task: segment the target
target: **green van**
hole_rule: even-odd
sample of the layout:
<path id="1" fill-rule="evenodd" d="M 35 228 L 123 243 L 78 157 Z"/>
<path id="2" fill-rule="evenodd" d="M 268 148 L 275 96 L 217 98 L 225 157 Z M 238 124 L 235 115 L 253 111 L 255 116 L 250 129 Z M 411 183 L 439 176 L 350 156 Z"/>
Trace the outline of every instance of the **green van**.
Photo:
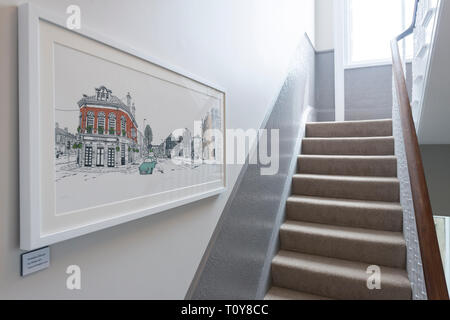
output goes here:
<path id="1" fill-rule="evenodd" d="M 139 167 L 139 171 L 140 175 L 151 175 L 157 164 L 157 162 L 156 158 L 148 158 L 144 160 L 144 161 Z"/>

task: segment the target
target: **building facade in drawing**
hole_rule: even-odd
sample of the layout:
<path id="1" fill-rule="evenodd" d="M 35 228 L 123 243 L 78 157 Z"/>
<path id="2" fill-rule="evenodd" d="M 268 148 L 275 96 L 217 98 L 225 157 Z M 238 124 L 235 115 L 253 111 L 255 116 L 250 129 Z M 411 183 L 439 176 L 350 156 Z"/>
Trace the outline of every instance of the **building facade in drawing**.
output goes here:
<path id="1" fill-rule="evenodd" d="M 112 94 L 112 91 L 103 86 L 95 89 L 96 94 L 92 96 L 83 95 L 83 97 L 78 103 L 79 111 L 78 144 L 78 148 L 80 152 L 78 164 L 83 167 L 116 167 L 125 166 L 134 163 L 141 157 L 142 147 L 139 143 L 142 139 L 139 134 L 137 122 L 135 118 L 135 106 L 132 100 L 130 93 L 128 93 L 125 102 Z"/>
<path id="2" fill-rule="evenodd" d="M 218 108 L 211 108 L 203 119 L 202 122 L 202 142 L 203 160 L 207 161 L 220 159 L 223 151 L 222 148 L 222 142 L 217 139 L 215 130 L 222 130 L 221 114 Z"/>
<path id="3" fill-rule="evenodd" d="M 170 134 L 158 147 L 158 154 L 160 157 L 169 158 L 169 160 L 172 156 L 174 148 L 181 142 L 181 138 L 180 137 L 176 137 L 172 134 Z"/>
<path id="4" fill-rule="evenodd" d="M 76 140 L 77 142 L 76 136 L 68 131 L 68 128 L 63 128 L 65 129 L 60 128 L 58 123 L 56 123 L 55 126 L 55 154 L 57 158 L 58 158 L 63 155 L 67 155 L 71 153 L 73 153 L 73 148 L 75 144 L 76 147 Z"/>

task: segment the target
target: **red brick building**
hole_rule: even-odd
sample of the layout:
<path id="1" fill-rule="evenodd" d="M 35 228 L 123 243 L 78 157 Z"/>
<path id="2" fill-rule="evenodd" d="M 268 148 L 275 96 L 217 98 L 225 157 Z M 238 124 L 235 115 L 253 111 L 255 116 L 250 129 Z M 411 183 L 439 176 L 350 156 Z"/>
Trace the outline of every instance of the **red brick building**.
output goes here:
<path id="1" fill-rule="evenodd" d="M 80 111 L 78 133 L 81 152 L 79 162 L 81 166 L 113 167 L 124 166 L 134 162 L 139 156 L 138 133 L 138 126 L 135 117 L 135 107 L 131 100 L 129 92 L 126 98 L 126 102 L 113 95 L 112 91 L 103 86 L 95 89 L 97 93 L 93 96 L 84 95 L 78 103 Z"/>

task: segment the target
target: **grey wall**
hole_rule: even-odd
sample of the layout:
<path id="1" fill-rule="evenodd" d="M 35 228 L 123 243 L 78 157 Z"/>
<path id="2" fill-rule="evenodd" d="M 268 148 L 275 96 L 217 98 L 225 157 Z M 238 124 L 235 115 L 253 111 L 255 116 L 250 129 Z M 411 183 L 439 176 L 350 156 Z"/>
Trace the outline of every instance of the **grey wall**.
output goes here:
<path id="1" fill-rule="evenodd" d="M 25 278 L 20 278 L 19 217 L 19 151 L 18 89 L 17 6 L 23 0 L 0 0 L 0 149 L 2 153 L 0 160 L 0 298 L 45 299 L 133 298 L 140 299 L 180 299 L 184 298 L 242 167 L 230 165 L 227 169 L 228 191 L 222 195 L 149 217 L 51 246 L 51 267 Z M 79 4 L 82 14 L 82 27 L 87 26 L 156 59 L 188 71 L 224 87 L 227 91 L 227 128 L 259 128 L 273 104 L 286 77 L 290 59 L 298 44 L 299 37 L 313 21 L 314 13 L 309 11 L 305 4 L 312 1 L 238 0 L 173 0 L 169 1 L 157 0 L 28 0 L 56 14 L 65 15 L 66 9 L 71 4 Z M 82 291 L 66 290 L 66 268 L 73 264 L 80 265 L 82 273 Z"/>
<path id="2" fill-rule="evenodd" d="M 262 298 L 257 296 L 259 286 L 269 276 L 263 272 L 266 261 L 270 258 L 271 242 L 279 215 L 283 214 L 283 210 L 279 210 L 286 200 L 283 196 L 296 143 L 297 143 L 302 113 L 305 107 L 313 103 L 314 95 L 314 51 L 307 40 L 303 39 L 299 47 L 292 64 L 294 68 L 290 74 L 269 117 L 265 129 L 280 129 L 280 168 L 278 174 L 271 176 L 260 176 L 260 166 L 254 165 L 249 165 L 233 191 L 233 195 L 228 202 L 206 255 L 192 286 L 192 291 L 187 298 L 202 299 L 247 299 Z"/>
<path id="3" fill-rule="evenodd" d="M 392 65 L 385 65 L 379 66 L 350 69 L 345 70 L 345 114 L 346 120 L 360 120 L 383 119 L 392 118 Z M 411 96 L 411 78 L 411 64 L 407 64 L 407 85 Z"/>
<path id="4" fill-rule="evenodd" d="M 315 103 L 318 121 L 334 121 L 335 117 L 335 84 L 334 61 L 334 52 L 332 49 L 331 51 L 317 52 L 316 55 L 315 74 L 316 72 L 315 89 L 316 94 Z"/>
<path id="5" fill-rule="evenodd" d="M 430 198 L 434 215 L 445 216 L 450 216 L 450 145 L 421 145 L 421 151 Z"/>
<path id="6" fill-rule="evenodd" d="M 345 114 L 346 120 L 363 120 L 392 118 L 392 65 L 377 66 L 349 69 L 345 69 Z M 335 99 L 334 66 L 334 51 L 316 52 L 316 82 L 315 86 L 316 90 L 316 104 L 318 119 L 320 121 L 334 121 L 335 117 Z M 411 94 L 412 82 L 411 64 L 407 64 L 407 84 L 410 95 Z"/>

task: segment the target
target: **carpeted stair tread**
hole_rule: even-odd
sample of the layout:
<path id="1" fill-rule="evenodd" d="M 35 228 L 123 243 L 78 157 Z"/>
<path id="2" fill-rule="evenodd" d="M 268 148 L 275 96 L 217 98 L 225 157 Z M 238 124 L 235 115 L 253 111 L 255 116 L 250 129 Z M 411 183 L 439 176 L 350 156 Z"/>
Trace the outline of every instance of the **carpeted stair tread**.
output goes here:
<path id="1" fill-rule="evenodd" d="M 304 138 L 302 144 L 302 154 L 309 155 L 394 155 L 394 138 L 390 136 L 388 137 L 363 137 L 341 138 Z"/>
<path id="2" fill-rule="evenodd" d="M 320 175 L 304 174 L 297 174 L 293 176 L 292 191 L 293 195 L 299 195 L 346 199 L 393 202 L 399 202 L 399 179 L 391 177 L 369 177 L 347 176 Z"/>
<path id="3" fill-rule="evenodd" d="M 287 203 L 286 212 L 288 220 L 292 220 L 333 225 L 386 231 L 401 232 L 403 229 L 403 212 L 400 203 L 341 199 L 315 197 L 294 195 L 288 198 Z"/>
<path id="4" fill-rule="evenodd" d="M 397 158 L 394 156 L 359 156 L 331 155 L 327 156 L 323 155 L 300 155 L 298 158 L 298 173 L 311 174 L 338 175 L 366 176 L 395 177 L 397 176 Z"/>
<path id="5" fill-rule="evenodd" d="M 306 137 L 366 137 L 387 136 L 391 136 L 393 131 L 392 128 L 392 122 L 391 118 L 386 120 L 353 121 L 341 122 L 329 122 L 307 123 L 306 128 Z"/>
<path id="6" fill-rule="evenodd" d="M 406 263 L 406 246 L 402 233 L 344 227 L 295 221 L 287 221 L 280 227 L 280 241 L 282 250 L 296 251 L 297 252 L 355 261 L 363 262 L 371 264 L 379 264 L 390 267 L 397 268 L 404 268 Z"/>
<path id="7" fill-rule="evenodd" d="M 314 295 L 330 297 L 334 299 L 349 300 L 363 299 L 407 300 L 411 299 L 411 286 L 405 270 L 380 266 L 381 276 L 381 290 L 371 290 L 366 286 L 370 275 L 367 272 L 370 264 L 364 263 L 298 253 L 289 251 L 280 251 L 277 256 L 273 259 L 272 266 L 272 278 L 274 286 L 301 292 L 307 292 Z"/>

